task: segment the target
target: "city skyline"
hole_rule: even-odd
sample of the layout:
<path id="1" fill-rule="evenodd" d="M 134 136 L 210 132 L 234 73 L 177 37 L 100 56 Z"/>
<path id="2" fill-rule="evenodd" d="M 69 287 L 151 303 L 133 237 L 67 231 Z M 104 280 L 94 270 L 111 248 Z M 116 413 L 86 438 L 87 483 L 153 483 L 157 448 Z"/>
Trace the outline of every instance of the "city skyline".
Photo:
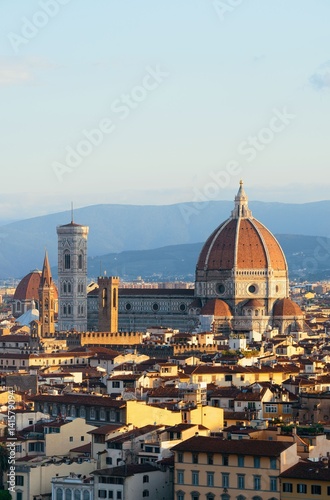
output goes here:
<path id="1" fill-rule="evenodd" d="M 144 0 L 137 5 L 131 0 L 121 3 L 101 1 L 97 3 L 71 0 L 18 1 L 13 5 L 7 0 L 0 5 L 2 35 L 1 39 L 0 84 L 3 96 L 2 162 L 6 177 L 2 186 L 0 207 L 3 221 L 67 210 L 73 201 L 76 208 L 99 203 L 142 204 L 171 204 L 189 201 L 230 200 L 240 178 L 244 180 L 251 200 L 300 203 L 329 199 L 329 184 L 326 180 L 327 120 L 329 113 L 330 69 L 328 20 L 330 7 L 321 1 L 281 1 L 267 3 L 227 0 L 168 2 L 155 6 L 151 0 Z"/>

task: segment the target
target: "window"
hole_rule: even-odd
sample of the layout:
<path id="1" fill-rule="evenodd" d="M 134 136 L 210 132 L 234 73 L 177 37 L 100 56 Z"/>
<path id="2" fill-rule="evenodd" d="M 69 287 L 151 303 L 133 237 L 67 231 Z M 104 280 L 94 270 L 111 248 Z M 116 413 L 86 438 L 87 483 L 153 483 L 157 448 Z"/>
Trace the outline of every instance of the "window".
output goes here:
<path id="1" fill-rule="evenodd" d="M 148 475 L 144 475 L 143 478 L 143 483 L 149 483 L 149 476 Z"/>
<path id="2" fill-rule="evenodd" d="M 94 408 L 90 408 L 90 419 L 95 420 L 96 416 L 95 415 L 95 410 Z"/>
<path id="3" fill-rule="evenodd" d="M 297 493 L 301 493 L 306 494 L 307 492 L 307 485 L 305 484 L 300 483 L 300 485 L 298 482 L 297 487 Z M 328 487 L 328 496 L 330 492 L 330 487 Z"/>
<path id="4" fill-rule="evenodd" d="M 28 450 L 30 452 L 44 452 L 44 442 L 31 442 L 33 443 L 29 443 Z"/>
<path id="5" fill-rule="evenodd" d="M 282 490 L 283 492 L 287 492 L 292 493 L 293 490 L 292 483 L 288 483 L 284 482 L 283 484 L 282 482 Z"/>
<path id="6" fill-rule="evenodd" d="M 254 457 L 254 468 L 260 468 L 260 457 Z"/>
<path id="7" fill-rule="evenodd" d="M 122 498 L 122 492 L 121 491 L 117 491 L 117 500 L 121 500 Z"/>
<path id="8" fill-rule="evenodd" d="M 222 488 L 229 488 L 229 474 L 227 473 L 222 473 Z"/>
<path id="9" fill-rule="evenodd" d="M 73 442 L 73 438 L 74 437 L 70 436 L 69 441 L 72 442 Z"/>
<path id="10" fill-rule="evenodd" d="M 228 382 L 232 382 L 232 375 L 230 374 L 231 375 L 227 375 L 229 374 L 225 375 L 225 381 Z"/>
<path id="11" fill-rule="evenodd" d="M 72 489 L 66 488 L 65 491 L 65 500 L 70 500 L 72 499 L 71 490 Z"/>
<path id="12" fill-rule="evenodd" d="M 16 482 L 16 486 L 24 486 L 24 476 L 18 476 L 20 475 L 16 476 L 15 480 Z"/>
<path id="13" fill-rule="evenodd" d="M 214 472 L 207 472 L 207 486 L 213 487 L 214 485 Z"/>
<path id="14" fill-rule="evenodd" d="M 238 466 L 240 467 L 244 467 L 244 456 L 240 455 L 238 457 Z"/>
<path id="15" fill-rule="evenodd" d="M 85 490 L 83 493 L 83 500 L 90 500 L 90 495 L 89 491 Z"/>
<path id="16" fill-rule="evenodd" d="M 209 493 L 207 494 L 206 495 L 206 500 L 213 500 L 215 499 L 215 495 L 213 493 Z"/>
<path id="17" fill-rule="evenodd" d="M 112 457 L 106 457 L 106 464 L 108 465 L 112 465 Z"/>
<path id="18" fill-rule="evenodd" d="M 179 471 L 178 469 L 177 474 L 177 483 L 180 484 L 184 484 L 184 471 Z"/>
<path id="19" fill-rule="evenodd" d="M 224 466 L 228 466 L 229 464 L 229 456 L 227 455 L 223 455 L 222 458 L 222 465 Z"/>
<path id="20" fill-rule="evenodd" d="M 81 495 L 80 490 L 76 489 L 74 491 L 74 500 L 81 500 Z"/>
<path id="21" fill-rule="evenodd" d="M 238 474 L 237 477 L 237 488 L 240 489 L 245 489 L 245 475 L 243 474 Z"/>
<path id="22" fill-rule="evenodd" d="M 176 460 L 180 463 L 184 462 L 183 461 L 184 455 L 182 452 L 178 452 L 178 460 Z"/>
<path id="23" fill-rule="evenodd" d="M 242 496 L 244 495 L 239 495 L 237 498 L 237 500 L 246 500 L 246 497 Z"/>
<path id="24" fill-rule="evenodd" d="M 199 485 L 199 472 L 197 471 L 192 471 L 192 484 L 196 486 L 197 485 Z"/>
<path id="25" fill-rule="evenodd" d="M 271 404 L 266 404 L 265 407 L 265 412 L 268 413 L 277 413 L 277 405 Z"/>
<path id="26" fill-rule="evenodd" d="M 209 453 L 207 456 L 207 461 L 208 465 L 213 465 L 214 462 L 214 458 L 212 453 Z"/>
<path id="27" fill-rule="evenodd" d="M 271 457 L 270 460 L 270 469 L 274 469 L 273 470 L 277 468 L 277 461 L 275 457 Z"/>
<path id="28" fill-rule="evenodd" d="M 321 486 L 319 485 L 311 485 L 311 493 L 317 495 L 321 495 Z"/>
<path id="29" fill-rule="evenodd" d="M 149 497 L 149 490 L 143 490 L 143 495 L 141 496 L 145 497 Z"/>
<path id="30" fill-rule="evenodd" d="M 56 491 L 56 500 L 63 500 L 63 490 L 60 488 L 59 487 Z"/>
<path id="31" fill-rule="evenodd" d="M 257 491 L 261 489 L 261 476 L 257 475 L 254 475 L 254 489 Z"/>
<path id="32" fill-rule="evenodd" d="M 198 453 L 192 453 L 192 463 L 197 464 L 198 464 Z"/>
<path id="33" fill-rule="evenodd" d="M 78 269 L 82 269 L 83 267 L 83 255 L 80 253 L 78 257 Z"/>
<path id="34" fill-rule="evenodd" d="M 177 492 L 176 497 L 177 497 L 176 500 L 184 500 L 184 496 L 185 496 L 184 492 L 180 490 L 180 491 Z"/>
<path id="35" fill-rule="evenodd" d="M 105 490 L 98 490 L 98 498 L 107 498 L 107 491 Z"/>
<path id="36" fill-rule="evenodd" d="M 277 491 L 277 478 L 275 477 L 270 477 L 270 491 Z"/>
<path id="37" fill-rule="evenodd" d="M 200 494 L 197 492 L 195 491 L 191 493 L 191 500 L 199 500 L 199 498 Z"/>
<path id="38" fill-rule="evenodd" d="M 70 253 L 66 252 L 64 255 L 64 268 L 67 270 L 69 270 L 71 266 L 70 257 Z"/>

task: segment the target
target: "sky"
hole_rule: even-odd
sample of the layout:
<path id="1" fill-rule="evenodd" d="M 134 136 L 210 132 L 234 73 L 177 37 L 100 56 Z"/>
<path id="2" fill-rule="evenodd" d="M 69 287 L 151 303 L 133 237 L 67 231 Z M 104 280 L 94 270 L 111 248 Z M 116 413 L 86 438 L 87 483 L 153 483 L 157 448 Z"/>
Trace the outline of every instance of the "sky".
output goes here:
<path id="1" fill-rule="evenodd" d="M 0 35 L 1 153 L 0 220 L 19 219 L 68 209 L 101 203 L 164 204 L 215 199 L 233 200 L 241 177 L 251 200 L 301 203 L 329 199 L 330 41 L 330 1 L 324 0 L 92 0 L 0 0 Z"/>

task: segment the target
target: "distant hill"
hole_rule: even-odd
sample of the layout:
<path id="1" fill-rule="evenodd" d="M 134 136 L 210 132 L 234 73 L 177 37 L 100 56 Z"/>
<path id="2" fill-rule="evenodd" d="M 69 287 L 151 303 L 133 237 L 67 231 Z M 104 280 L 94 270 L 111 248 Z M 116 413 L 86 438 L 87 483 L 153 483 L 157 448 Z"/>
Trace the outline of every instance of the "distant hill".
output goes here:
<path id="1" fill-rule="evenodd" d="M 98 256 L 123 253 L 120 259 L 126 270 L 131 268 L 132 258 L 137 259 L 138 251 L 155 249 L 157 255 L 162 255 L 161 259 L 155 258 L 149 254 L 149 264 L 158 262 L 155 274 L 164 273 L 162 265 L 171 266 L 181 258 L 181 270 L 185 269 L 184 259 L 191 255 L 193 266 L 189 265 L 184 273 L 194 273 L 196 258 L 188 246 L 183 247 L 183 258 L 175 249 L 177 245 L 196 244 L 196 249 L 209 235 L 223 220 L 227 219 L 233 208 L 233 201 L 214 201 L 206 203 L 191 203 L 162 206 L 108 205 L 95 205 L 75 210 L 75 222 L 89 226 L 88 254 L 90 258 L 90 276 L 95 267 L 104 268 L 106 259 Z M 47 248 L 52 266 L 57 266 L 57 241 L 56 226 L 70 222 L 70 212 L 62 212 L 15 222 L 0 227 L 0 278 L 21 277 L 33 269 L 41 267 L 45 249 Z M 253 215 L 263 223 L 275 234 L 298 235 L 300 239 L 306 236 L 318 236 L 325 237 L 329 235 L 330 201 L 303 204 L 294 204 L 250 202 Z M 298 246 L 297 241 L 287 236 L 288 249 L 294 248 L 295 262 L 303 262 L 307 255 L 311 255 L 318 246 L 317 239 L 301 239 Z M 327 257 L 320 263 L 320 268 L 324 269 L 328 262 Z M 136 269 L 142 269 L 141 257 Z M 163 247 L 173 248 L 164 254 Z M 302 255 L 299 261 L 299 251 Z"/>

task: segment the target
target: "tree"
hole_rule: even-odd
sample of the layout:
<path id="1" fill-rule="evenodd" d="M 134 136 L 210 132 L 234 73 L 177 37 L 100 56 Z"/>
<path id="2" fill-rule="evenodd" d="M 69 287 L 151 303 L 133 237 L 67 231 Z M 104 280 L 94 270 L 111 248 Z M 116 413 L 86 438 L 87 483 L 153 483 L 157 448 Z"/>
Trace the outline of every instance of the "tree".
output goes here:
<path id="1" fill-rule="evenodd" d="M 9 462 L 8 464 L 9 458 L 9 453 L 8 449 L 5 445 L 1 444 L 0 445 L 0 490 L 3 490 L 4 486 L 3 482 L 3 478 L 4 472 L 8 471 L 9 467 Z M 2 498 L 0 495 L 0 499 Z"/>
<path id="2" fill-rule="evenodd" d="M 12 497 L 9 491 L 7 490 L 0 490 L 0 500 L 11 500 L 12 498 Z"/>

